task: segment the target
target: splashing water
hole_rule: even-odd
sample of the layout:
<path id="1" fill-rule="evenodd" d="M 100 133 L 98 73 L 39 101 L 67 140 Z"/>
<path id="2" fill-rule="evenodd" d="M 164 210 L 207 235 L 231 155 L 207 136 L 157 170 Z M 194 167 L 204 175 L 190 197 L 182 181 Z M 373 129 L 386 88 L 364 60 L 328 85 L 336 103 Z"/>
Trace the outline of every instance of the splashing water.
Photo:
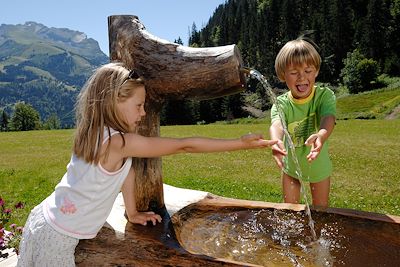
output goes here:
<path id="1" fill-rule="evenodd" d="M 346 238 L 341 233 L 344 229 L 334 220 L 321 216 L 317 216 L 321 235 L 317 245 L 310 241 L 310 231 L 306 225 L 307 217 L 305 213 L 286 210 L 267 209 L 226 208 L 218 209 L 218 213 L 212 210 L 208 212 L 204 211 L 189 218 L 181 225 L 179 230 L 182 244 L 184 248 L 197 254 L 203 254 L 218 258 L 222 258 L 241 262 L 252 263 L 264 266 L 284 266 L 307 267 L 333 266 L 333 262 L 340 264 L 340 255 L 346 252 L 345 242 Z"/>

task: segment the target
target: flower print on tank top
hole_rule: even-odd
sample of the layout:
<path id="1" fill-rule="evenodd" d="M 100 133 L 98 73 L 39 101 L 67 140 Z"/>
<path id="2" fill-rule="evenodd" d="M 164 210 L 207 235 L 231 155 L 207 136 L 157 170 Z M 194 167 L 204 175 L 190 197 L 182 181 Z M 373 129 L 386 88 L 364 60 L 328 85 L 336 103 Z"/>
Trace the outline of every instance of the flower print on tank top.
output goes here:
<path id="1" fill-rule="evenodd" d="M 71 214 L 75 213 L 77 209 L 76 208 L 73 202 L 66 196 L 63 199 L 63 203 L 60 208 L 60 211 L 64 214 Z"/>

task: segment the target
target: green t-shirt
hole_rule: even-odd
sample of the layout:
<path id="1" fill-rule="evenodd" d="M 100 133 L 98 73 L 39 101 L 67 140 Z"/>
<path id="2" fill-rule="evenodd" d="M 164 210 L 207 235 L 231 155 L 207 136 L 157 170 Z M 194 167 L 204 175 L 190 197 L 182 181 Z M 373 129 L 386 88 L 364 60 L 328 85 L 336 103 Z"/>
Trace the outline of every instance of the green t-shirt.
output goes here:
<path id="1" fill-rule="evenodd" d="M 333 91 L 326 87 L 315 86 L 311 95 L 306 99 L 298 100 L 293 98 L 290 91 L 276 98 L 280 108 L 283 112 L 289 134 L 293 142 L 295 148 L 295 152 L 300 166 L 303 180 L 311 182 L 318 182 L 330 176 L 332 172 L 332 164 L 329 157 L 328 150 L 329 145 L 327 140 L 324 144 L 317 159 L 309 163 L 306 157 L 309 154 L 311 147 L 304 144 L 308 137 L 312 134 L 318 132 L 322 117 L 329 115 L 336 115 L 336 99 Z M 288 155 L 283 160 L 284 166 L 283 171 L 290 176 L 296 178 L 300 178 L 294 161 L 290 151 L 288 142 L 285 137 L 284 142 Z M 275 103 L 271 110 L 271 122 L 280 119 Z"/>

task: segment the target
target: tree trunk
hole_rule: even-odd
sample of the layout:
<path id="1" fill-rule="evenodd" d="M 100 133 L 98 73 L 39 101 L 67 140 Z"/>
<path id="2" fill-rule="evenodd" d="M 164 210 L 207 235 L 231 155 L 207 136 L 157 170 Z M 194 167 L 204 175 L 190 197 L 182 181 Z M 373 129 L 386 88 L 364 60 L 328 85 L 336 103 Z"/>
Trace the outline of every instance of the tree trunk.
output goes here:
<path id="1" fill-rule="evenodd" d="M 121 15 L 108 17 L 110 50 L 110 60 L 124 62 L 129 69 L 136 69 L 146 78 L 146 111 L 147 115 L 139 133 L 146 136 L 159 136 L 159 113 L 165 98 L 180 99 L 190 98 L 199 100 L 210 99 L 240 92 L 245 88 L 245 77 L 242 68 L 242 60 L 238 48 L 234 45 L 206 48 L 192 48 L 168 42 L 150 34 L 140 22 L 137 16 Z M 156 206 L 160 208 L 164 205 L 162 184 L 161 159 L 135 159 L 133 166 L 136 178 L 135 189 L 136 202 L 138 210 L 143 211 L 148 210 L 150 202 L 154 201 Z"/>
<path id="2" fill-rule="evenodd" d="M 132 164 L 132 168 L 134 168 L 135 176 L 134 191 L 137 209 L 140 211 L 146 211 L 150 209 L 155 211 L 164 206 L 162 172 L 162 165 L 161 158 L 133 158 Z M 160 104 L 149 98 L 146 102 L 146 115 L 139 127 L 139 134 L 146 136 L 160 136 L 160 118 L 159 114 L 161 109 Z"/>

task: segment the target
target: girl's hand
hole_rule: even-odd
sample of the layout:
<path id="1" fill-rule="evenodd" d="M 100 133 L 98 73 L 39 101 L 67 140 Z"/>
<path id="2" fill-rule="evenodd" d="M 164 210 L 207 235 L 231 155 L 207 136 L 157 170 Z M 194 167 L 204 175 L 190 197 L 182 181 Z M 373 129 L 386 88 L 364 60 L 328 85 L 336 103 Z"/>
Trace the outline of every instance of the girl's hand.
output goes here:
<path id="1" fill-rule="evenodd" d="M 156 224 L 158 221 L 160 223 L 162 220 L 161 216 L 151 211 L 147 212 L 138 212 L 128 218 L 129 222 L 146 226 L 147 224 L 147 222 L 151 221 L 153 225 L 157 225 Z"/>
<path id="2" fill-rule="evenodd" d="M 246 135 L 244 135 L 240 138 L 242 142 L 244 142 L 246 146 L 247 147 L 251 148 L 255 148 L 270 147 L 278 142 L 278 140 L 267 140 L 263 139 L 263 135 L 261 134 L 256 134 L 250 133 Z"/>
<path id="3" fill-rule="evenodd" d="M 283 141 L 279 140 L 278 139 L 277 143 L 272 146 L 272 154 L 275 161 L 279 168 L 281 169 L 284 167 L 283 164 L 283 157 L 287 155 L 287 153 L 284 147 Z"/>
<path id="4" fill-rule="evenodd" d="M 318 134 L 313 134 L 306 140 L 305 145 L 311 146 L 311 148 L 310 152 L 307 156 L 308 161 L 310 162 L 316 159 L 318 156 L 323 145 L 323 142 L 320 135 Z"/>

